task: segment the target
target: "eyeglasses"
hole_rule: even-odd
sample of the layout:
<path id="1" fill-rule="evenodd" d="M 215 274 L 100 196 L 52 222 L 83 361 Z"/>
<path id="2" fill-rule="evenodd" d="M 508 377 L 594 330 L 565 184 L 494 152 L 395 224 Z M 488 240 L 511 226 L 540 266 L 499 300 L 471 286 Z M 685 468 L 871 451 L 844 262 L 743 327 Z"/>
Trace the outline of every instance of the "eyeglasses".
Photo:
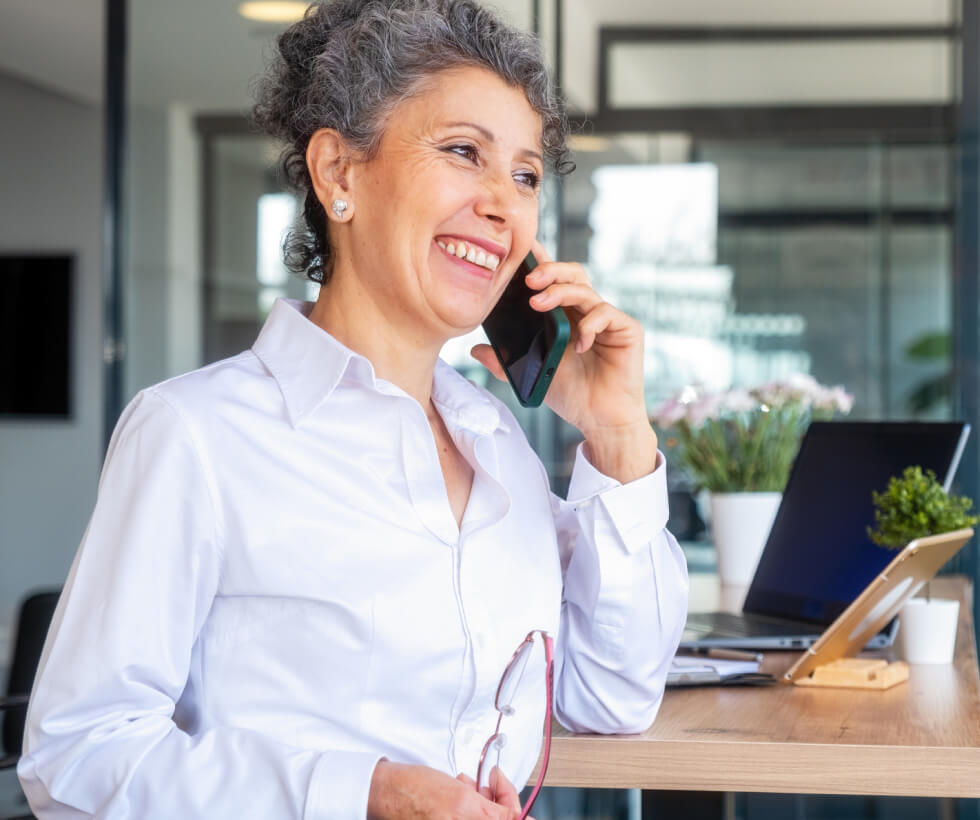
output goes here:
<path id="1" fill-rule="evenodd" d="M 496 799 L 498 777 L 491 777 L 493 770 L 499 767 L 501 751 L 507 744 L 507 736 L 500 730 L 504 719 L 515 714 L 515 699 L 528 664 L 534 655 L 534 646 L 538 637 L 543 642 L 546 664 L 546 703 L 543 750 L 537 781 L 520 815 L 520 820 L 527 817 L 543 783 L 550 755 L 553 679 L 553 639 L 543 630 L 532 630 L 519 646 L 502 674 L 495 698 L 495 708 L 499 713 L 496 729 L 484 745 L 478 766 L 476 782 L 478 791 L 489 787 L 492 801 Z"/>

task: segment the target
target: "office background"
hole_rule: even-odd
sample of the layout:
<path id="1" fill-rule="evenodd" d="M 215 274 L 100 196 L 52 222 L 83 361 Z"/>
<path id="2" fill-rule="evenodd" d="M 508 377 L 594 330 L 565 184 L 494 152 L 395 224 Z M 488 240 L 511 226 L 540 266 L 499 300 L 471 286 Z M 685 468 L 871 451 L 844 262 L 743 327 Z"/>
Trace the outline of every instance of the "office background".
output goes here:
<path id="1" fill-rule="evenodd" d="M 823 0 L 809 3 L 759 0 L 498 0 L 494 5 L 515 24 L 538 32 L 572 111 L 576 173 L 561 184 L 548 181 L 542 202 L 542 234 L 561 257 L 585 262 L 601 291 L 644 322 L 648 329 L 647 388 L 650 407 L 686 383 L 749 384 L 802 370 L 855 393 L 855 418 L 964 418 L 977 426 L 980 187 L 977 144 L 980 121 L 979 0 Z M 314 296 L 305 283 L 285 276 L 276 249 L 295 206 L 275 175 L 276 149 L 248 126 L 249 87 L 281 26 L 242 19 L 235 0 L 7 0 L 0 19 L 0 254 L 67 253 L 73 258 L 69 412 L 65 417 L 0 416 L 0 659 L 8 657 L 17 603 L 28 590 L 61 584 L 93 504 L 106 437 L 123 404 L 142 387 L 248 346 L 275 296 Z M 980 816 L 974 801 L 832 802 L 787 798 L 785 816 Z M 574 433 L 545 412 L 521 417 L 560 491 L 567 476 Z M 976 429 L 959 472 L 959 489 L 976 497 L 980 469 Z M 46 283 L 40 280 L 28 305 L 40 337 L 46 333 Z M 978 579 L 980 556 L 972 544 L 952 568 Z M 704 537 L 694 517 L 673 519 L 686 538 Z M 445 356 L 476 379 L 462 343 Z M 738 813 L 765 817 L 759 798 L 739 798 Z M 675 498 L 686 504 L 690 488 L 680 473 L 672 479 Z"/>

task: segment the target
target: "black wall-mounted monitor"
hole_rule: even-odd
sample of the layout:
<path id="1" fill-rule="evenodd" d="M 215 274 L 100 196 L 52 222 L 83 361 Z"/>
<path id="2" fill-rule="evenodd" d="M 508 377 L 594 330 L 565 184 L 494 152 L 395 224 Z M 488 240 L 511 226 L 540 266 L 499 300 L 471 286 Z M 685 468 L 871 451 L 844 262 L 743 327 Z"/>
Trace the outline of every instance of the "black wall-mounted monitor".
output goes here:
<path id="1" fill-rule="evenodd" d="M 68 418 L 71 413 L 71 325 L 74 257 L 70 255 L 6 254 L 0 252 L 0 416 Z"/>

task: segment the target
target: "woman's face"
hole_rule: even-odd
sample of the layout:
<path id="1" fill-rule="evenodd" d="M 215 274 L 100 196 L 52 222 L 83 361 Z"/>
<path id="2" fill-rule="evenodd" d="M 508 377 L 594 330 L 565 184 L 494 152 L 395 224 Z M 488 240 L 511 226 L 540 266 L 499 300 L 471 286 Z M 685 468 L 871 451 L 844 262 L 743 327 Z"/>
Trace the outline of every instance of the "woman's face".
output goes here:
<path id="1" fill-rule="evenodd" d="M 529 249 L 537 230 L 538 190 L 543 170 L 541 151 L 541 120 L 521 90 L 511 87 L 487 69 L 467 67 L 443 71 L 433 77 L 419 94 L 401 103 L 390 116 L 376 157 L 352 166 L 353 217 L 349 225 L 349 246 L 339 246 L 339 267 L 349 261 L 365 298 L 376 301 L 387 320 L 425 345 L 467 332 L 480 324 Z"/>

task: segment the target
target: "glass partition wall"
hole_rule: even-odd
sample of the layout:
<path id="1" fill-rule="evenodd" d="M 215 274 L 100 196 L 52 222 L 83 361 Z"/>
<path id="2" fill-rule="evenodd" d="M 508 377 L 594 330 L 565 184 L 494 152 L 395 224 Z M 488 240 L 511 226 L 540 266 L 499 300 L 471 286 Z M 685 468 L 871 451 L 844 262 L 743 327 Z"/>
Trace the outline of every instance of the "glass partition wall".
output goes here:
<path id="1" fill-rule="evenodd" d="M 953 282 L 959 155 L 955 129 L 959 44 L 957 9 L 950 4 L 830 5 L 817 9 L 748 2 L 716 8 L 710 19 L 678 4 L 599 10 L 569 1 L 565 34 L 582 32 L 581 13 L 591 18 L 596 62 L 592 85 L 584 81 L 580 59 L 565 58 L 569 97 L 583 107 L 572 142 L 579 171 L 564 182 L 559 215 L 561 253 L 586 264 L 600 291 L 643 322 L 647 330 L 646 381 L 650 409 L 688 384 L 714 389 L 756 384 L 802 371 L 827 384 L 841 384 L 855 396 L 854 418 L 948 418 L 953 411 Z M 690 485 L 676 468 L 670 478 L 679 491 L 670 526 L 685 540 L 705 534 L 685 495 Z M 555 423 L 556 452 L 563 452 L 575 433 Z M 556 485 L 561 486 L 568 460 L 554 464 Z M 956 565 L 971 569 L 976 558 L 967 552 Z"/>
<path id="2" fill-rule="evenodd" d="M 273 141 L 243 130 L 240 134 L 230 130 L 226 121 L 201 116 L 196 123 L 202 136 L 203 178 L 205 187 L 204 228 L 203 356 L 206 362 L 230 356 L 250 347 L 275 300 L 280 297 L 315 300 L 319 286 L 290 274 L 282 260 L 282 240 L 294 222 L 299 205 L 295 194 L 284 191 L 275 169 L 279 149 Z"/>
<path id="3" fill-rule="evenodd" d="M 564 256 L 584 261 L 601 293 L 643 322 L 647 330 L 646 389 L 649 408 L 691 384 L 713 389 L 756 384 L 802 372 L 828 384 L 843 384 L 855 397 L 854 418 L 948 418 L 951 412 L 951 295 L 953 255 L 952 152 L 949 143 L 887 143 L 883 139 L 824 143 L 811 139 L 736 138 L 682 139 L 672 134 L 618 132 L 573 140 L 578 171 L 566 181 L 561 239 Z M 678 521 L 680 538 L 696 535 Z"/>

